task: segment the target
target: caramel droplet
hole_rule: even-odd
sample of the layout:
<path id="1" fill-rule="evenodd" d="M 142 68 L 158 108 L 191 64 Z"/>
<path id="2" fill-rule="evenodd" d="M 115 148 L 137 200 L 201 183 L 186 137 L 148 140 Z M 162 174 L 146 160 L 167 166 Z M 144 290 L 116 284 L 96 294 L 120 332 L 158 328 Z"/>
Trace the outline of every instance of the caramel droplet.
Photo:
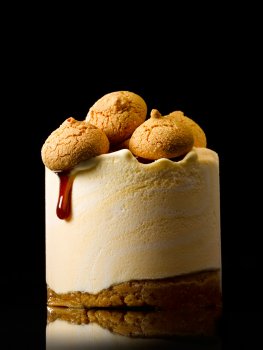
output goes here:
<path id="1" fill-rule="evenodd" d="M 71 214 L 71 197 L 73 180 L 73 176 L 69 176 L 69 172 L 65 171 L 61 171 L 63 172 L 57 172 L 56 174 L 58 175 L 60 183 L 59 186 L 59 194 L 56 211 L 57 217 L 63 220 L 64 219 L 68 219 Z"/>

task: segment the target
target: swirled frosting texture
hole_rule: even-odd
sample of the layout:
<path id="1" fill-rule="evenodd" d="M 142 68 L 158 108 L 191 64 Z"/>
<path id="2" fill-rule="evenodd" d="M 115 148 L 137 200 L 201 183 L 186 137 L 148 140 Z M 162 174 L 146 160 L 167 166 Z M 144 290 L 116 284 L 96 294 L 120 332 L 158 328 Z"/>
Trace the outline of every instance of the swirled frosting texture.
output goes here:
<path id="1" fill-rule="evenodd" d="M 60 220 L 56 215 L 56 208 L 59 185 L 59 180 L 56 174 L 46 168 L 46 280 L 49 287 L 57 293 L 76 291 L 96 293 L 115 284 L 131 280 L 166 278 L 194 272 L 221 268 L 219 181 L 219 162 L 217 153 L 207 148 L 193 148 L 181 161 L 175 162 L 163 158 L 148 164 L 139 163 L 129 150 L 122 150 L 96 157 L 74 169 L 75 176 L 72 193 L 72 215 L 70 220 Z"/>

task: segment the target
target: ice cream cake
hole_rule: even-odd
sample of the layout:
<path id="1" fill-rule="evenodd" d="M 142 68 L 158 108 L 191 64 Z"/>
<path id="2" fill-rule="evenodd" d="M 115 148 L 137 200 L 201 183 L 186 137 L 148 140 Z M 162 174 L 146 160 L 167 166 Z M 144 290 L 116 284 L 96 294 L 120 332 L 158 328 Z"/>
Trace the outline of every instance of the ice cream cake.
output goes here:
<path id="1" fill-rule="evenodd" d="M 117 91 L 105 95 L 90 108 L 84 120 L 78 121 L 69 116 L 46 140 L 41 151 L 42 159 L 45 166 L 46 233 L 46 262 L 47 304 L 51 306 L 84 307 L 147 307 L 185 309 L 191 310 L 201 307 L 221 307 L 221 264 L 219 162 L 218 154 L 207 147 L 206 135 L 198 124 L 178 110 L 163 117 L 155 108 L 148 117 L 146 103 L 139 95 L 128 91 Z"/>

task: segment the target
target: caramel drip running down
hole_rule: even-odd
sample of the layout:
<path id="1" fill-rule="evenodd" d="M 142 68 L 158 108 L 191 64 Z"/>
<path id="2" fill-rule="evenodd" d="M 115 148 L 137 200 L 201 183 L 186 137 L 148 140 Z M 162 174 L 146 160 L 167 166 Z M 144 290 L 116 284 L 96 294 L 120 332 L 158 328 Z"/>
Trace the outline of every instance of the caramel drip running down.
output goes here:
<path id="1" fill-rule="evenodd" d="M 60 183 L 59 190 L 59 196 L 57 204 L 56 213 L 59 219 L 68 219 L 71 213 L 71 196 L 73 180 L 73 176 L 69 176 L 69 172 L 65 171 L 61 171 L 63 172 L 57 172 L 56 174 L 58 175 Z"/>
<path id="2" fill-rule="evenodd" d="M 56 172 L 59 178 L 60 183 L 59 186 L 59 194 L 56 211 L 58 218 L 64 220 L 69 218 L 71 214 L 71 198 L 72 188 L 74 177 L 72 174 L 71 176 L 69 171 L 59 171 L 61 172 Z M 139 157 L 137 157 L 138 162 L 146 164 L 151 163 L 155 160 L 146 159 Z M 185 155 L 174 158 L 169 159 L 175 162 L 183 159 Z"/>

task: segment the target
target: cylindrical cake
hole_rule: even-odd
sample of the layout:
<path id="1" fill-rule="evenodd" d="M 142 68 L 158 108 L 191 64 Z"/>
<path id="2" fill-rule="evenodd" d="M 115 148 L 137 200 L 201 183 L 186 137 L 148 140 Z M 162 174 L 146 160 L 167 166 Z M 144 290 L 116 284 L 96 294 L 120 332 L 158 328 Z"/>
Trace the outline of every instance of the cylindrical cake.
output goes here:
<path id="1" fill-rule="evenodd" d="M 66 173 L 56 173 L 47 168 L 45 178 L 46 194 L 46 280 L 48 292 L 48 305 L 55 306 L 82 307 L 127 307 L 147 306 L 161 308 L 191 308 L 219 306 L 221 302 L 221 255 L 220 230 L 219 161 L 217 153 L 207 148 L 194 148 L 178 161 L 163 158 L 147 163 L 140 162 L 128 149 L 124 149 L 94 157 L 77 165 Z M 62 215 L 66 205 L 68 212 L 64 219 L 58 216 L 59 208 Z"/>

